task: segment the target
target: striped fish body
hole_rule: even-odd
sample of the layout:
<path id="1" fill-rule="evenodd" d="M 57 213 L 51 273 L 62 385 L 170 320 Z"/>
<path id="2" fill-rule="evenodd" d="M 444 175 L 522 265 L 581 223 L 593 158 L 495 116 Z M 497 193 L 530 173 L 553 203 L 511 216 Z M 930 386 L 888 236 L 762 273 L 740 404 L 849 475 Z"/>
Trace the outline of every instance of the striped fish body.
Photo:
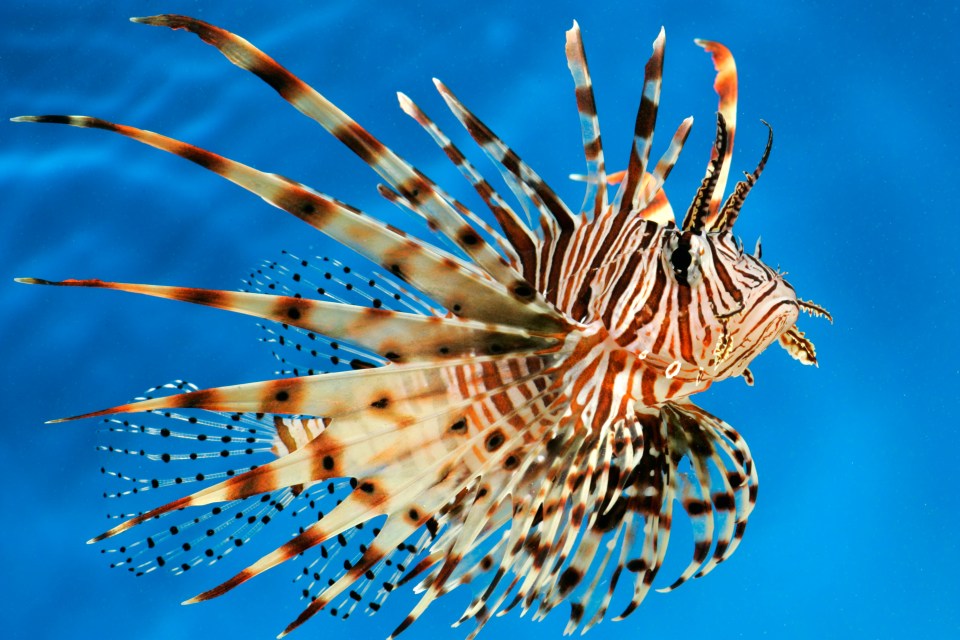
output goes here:
<path id="1" fill-rule="evenodd" d="M 650 153 L 660 91 L 665 36 L 661 31 L 648 64 L 627 169 L 607 175 L 591 80 L 577 24 L 567 33 L 566 56 L 574 80 L 587 166 L 585 204 L 575 214 L 531 168 L 438 80 L 437 87 L 446 104 L 498 170 L 521 209 L 516 211 L 429 117 L 402 93 L 399 104 L 447 154 L 488 207 L 496 228 L 444 191 L 322 96 L 249 42 L 222 29 L 185 16 L 163 15 L 133 21 L 192 32 L 255 75 L 350 148 L 383 178 L 380 193 L 389 201 L 425 219 L 437 242 L 426 242 L 322 192 L 159 134 L 86 116 L 26 116 L 14 119 L 108 130 L 189 160 L 247 190 L 370 260 L 376 274 L 362 277 L 345 265 L 292 257 L 251 274 L 246 292 L 85 280 L 19 279 L 31 284 L 111 289 L 211 306 L 273 322 L 268 340 L 301 354 L 324 354 L 332 371 L 286 369 L 280 378 L 203 390 L 179 381 L 153 390 L 145 398 L 75 418 L 102 417 L 108 433 L 141 446 L 104 446 L 105 452 L 190 469 L 190 474 L 162 479 L 108 472 L 134 487 L 110 494 L 118 498 L 186 484 L 200 488 L 154 508 L 128 513 L 93 543 L 125 535 L 117 564 L 139 575 L 169 565 L 180 571 L 221 559 L 285 513 L 304 514 L 328 504 L 307 522 L 301 517 L 294 537 L 224 582 L 187 602 L 214 598 L 279 564 L 318 552 L 306 569 L 305 608 L 284 635 L 323 609 L 350 613 L 363 599 L 374 612 L 393 589 L 410 582 L 423 596 L 394 633 L 402 632 L 437 598 L 469 582 L 477 595 L 458 622 L 475 621 L 472 638 L 493 615 L 519 607 L 541 618 L 563 601 L 571 604 L 568 630 L 587 629 L 605 618 L 619 584 L 627 599 L 622 618 L 642 603 L 664 560 L 676 502 L 693 522 L 695 546 L 692 562 L 666 590 L 709 572 L 736 550 L 757 497 L 757 475 L 749 450 L 736 431 L 689 400 L 718 380 L 749 374 L 749 362 L 776 341 L 803 364 L 816 364 L 815 350 L 795 324 L 801 311 L 829 317 L 823 308 L 800 299 L 779 273 L 743 251 L 732 230 L 742 205 L 766 164 L 773 130 L 760 163 L 723 201 L 736 127 L 736 71 L 730 51 L 715 42 L 698 42 L 713 55 L 720 99 L 716 136 L 705 176 L 679 224 L 662 188 L 689 133 L 693 119 L 683 121 L 662 158 L 653 165 Z M 192 464 L 230 464 L 227 470 L 194 473 Z M 170 525 L 184 509 L 190 519 Z M 373 533 L 354 549 L 349 541 Z M 238 456 L 256 463 L 232 464 Z"/>

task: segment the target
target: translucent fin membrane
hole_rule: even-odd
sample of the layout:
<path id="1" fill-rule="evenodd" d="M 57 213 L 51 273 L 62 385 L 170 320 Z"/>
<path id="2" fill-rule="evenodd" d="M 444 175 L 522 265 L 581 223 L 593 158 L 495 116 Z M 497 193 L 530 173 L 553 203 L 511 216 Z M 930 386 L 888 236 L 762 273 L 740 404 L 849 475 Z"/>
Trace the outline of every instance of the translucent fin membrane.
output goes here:
<path id="1" fill-rule="evenodd" d="M 251 272 L 248 280 L 243 283 L 252 291 L 316 299 L 424 315 L 439 315 L 441 311 L 390 276 L 375 271 L 371 272 L 360 270 L 348 263 L 324 256 L 300 257 L 284 250 L 279 260 L 264 262 L 262 266 Z"/>
<path id="2" fill-rule="evenodd" d="M 378 518 L 359 525 L 304 553 L 304 559 L 309 562 L 295 580 L 301 590 L 301 598 L 311 603 L 321 596 L 322 592 L 347 575 L 350 570 L 360 562 L 380 532 L 384 519 Z M 396 550 L 362 573 L 346 593 L 326 607 L 328 614 L 345 619 L 349 618 L 358 608 L 371 615 L 379 611 L 387 598 L 397 587 L 403 575 L 414 563 L 417 556 L 432 540 L 432 535 L 426 530 L 413 535 L 411 539 L 397 546 Z"/>
<path id="3" fill-rule="evenodd" d="M 250 273 L 244 284 L 245 290 L 345 303 L 381 309 L 428 315 L 440 313 L 392 278 L 379 273 L 365 274 L 341 261 L 323 256 L 306 259 L 284 251 L 278 261 L 268 261 Z M 297 376 L 378 366 L 386 363 L 385 359 L 373 353 L 327 337 L 286 324 L 257 324 L 263 333 L 260 340 L 269 346 L 282 368 L 276 374 Z"/>
<path id="4" fill-rule="evenodd" d="M 277 435 L 271 416 L 188 411 L 158 411 L 143 414 L 133 419 L 105 418 L 101 432 L 102 444 L 97 447 L 106 457 L 102 471 L 108 478 L 109 487 L 103 494 L 111 503 L 108 519 L 121 520 L 138 515 L 157 502 L 174 497 L 174 487 L 181 491 L 209 485 L 246 472 L 274 458 Z M 245 544 L 294 500 L 296 492 L 286 488 L 259 496 L 225 502 L 200 510 L 185 519 L 183 513 L 176 512 L 137 531 L 137 539 L 132 534 L 120 539 L 121 545 L 102 549 L 110 558 L 111 565 L 141 575 L 166 566 L 179 573 L 202 563 L 214 563 Z M 147 391 L 142 399 L 194 392 L 198 387 L 184 381 L 175 381 Z"/>
<path id="5" fill-rule="evenodd" d="M 105 419 L 98 448 L 107 457 L 103 471 L 110 486 L 103 496 L 121 511 L 110 509 L 109 519 L 128 518 L 142 513 L 141 504 L 153 503 L 169 489 L 183 485 L 203 486 L 255 468 L 255 464 L 237 466 L 235 461 L 271 459 L 287 450 L 278 430 L 276 416 L 184 410 L 144 413 L 135 420 Z M 140 576 L 163 568 L 179 574 L 203 565 L 213 565 L 245 547 L 269 524 L 283 518 L 282 530 L 302 533 L 343 502 L 357 486 L 357 480 L 346 478 L 304 486 L 295 486 L 192 510 L 171 512 L 105 544 L 101 551 L 109 559 L 111 568 L 121 568 Z M 375 520 L 348 529 L 304 555 L 308 563 L 294 579 L 304 597 L 312 600 L 356 564 L 380 529 Z M 329 611 L 346 619 L 362 601 L 368 613 L 377 612 L 417 554 L 433 537 L 425 530 L 389 554 L 362 576 Z M 180 380 L 147 390 L 141 400 L 197 390 L 197 386 Z"/>

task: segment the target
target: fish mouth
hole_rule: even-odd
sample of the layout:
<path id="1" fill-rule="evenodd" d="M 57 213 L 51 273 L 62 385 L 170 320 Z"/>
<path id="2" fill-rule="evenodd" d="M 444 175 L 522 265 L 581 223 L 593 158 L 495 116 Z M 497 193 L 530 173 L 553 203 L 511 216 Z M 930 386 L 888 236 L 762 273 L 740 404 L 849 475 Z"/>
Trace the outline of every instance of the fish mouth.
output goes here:
<path id="1" fill-rule="evenodd" d="M 790 294 L 772 304 L 754 305 L 747 308 L 743 315 L 738 316 L 729 331 L 732 341 L 729 349 L 714 366 L 714 373 L 710 376 L 714 381 L 741 375 L 753 360 L 768 347 L 779 339 L 781 335 L 797 324 L 799 313 L 799 306 L 791 288 L 787 285 L 779 288 Z"/>

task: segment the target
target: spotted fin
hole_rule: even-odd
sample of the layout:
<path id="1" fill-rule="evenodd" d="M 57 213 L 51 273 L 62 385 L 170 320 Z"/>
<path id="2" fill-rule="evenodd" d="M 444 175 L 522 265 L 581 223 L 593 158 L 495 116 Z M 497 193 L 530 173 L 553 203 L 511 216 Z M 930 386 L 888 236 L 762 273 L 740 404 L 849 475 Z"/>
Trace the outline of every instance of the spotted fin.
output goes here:
<path id="1" fill-rule="evenodd" d="M 338 603 L 331 594 L 326 594 L 327 603 L 324 609 L 331 615 L 347 620 L 359 606 L 371 615 L 380 611 L 386 599 L 399 585 L 402 577 L 414 560 L 434 538 L 428 531 L 422 531 L 396 546 L 395 550 L 367 569 L 352 583 Z M 301 598 L 309 602 L 316 601 L 325 591 L 357 566 L 375 538 L 381 533 L 382 517 L 358 525 L 352 529 L 310 549 L 304 555 L 309 562 L 295 580 L 301 588 Z"/>
<path id="2" fill-rule="evenodd" d="M 109 484 L 104 494 L 110 504 L 108 518 L 125 520 L 141 512 L 145 504 L 156 503 L 156 494 L 224 480 L 249 471 L 275 457 L 277 446 L 283 446 L 271 417 L 238 413 L 228 414 L 188 411 L 147 412 L 136 419 L 104 418 L 98 439 L 104 462 L 101 470 Z M 100 550 L 110 559 L 110 568 L 122 568 L 139 576 L 165 567 L 179 574 L 201 564 L 213 564 L 232 553 L 239 553 L 241 547 L 285 510 L 292 511 L 302 491 L 300 487 L 282 489 L 259 496 L 229 501 L 190 517 L 171 522 L 174 517 L 149 524 L 136 540 L 125 539 L 117 546 Z M 146 391 L 141 400 L 197 391 L 197 386 L 178 380 Z"/>
<path id="3" fill-rule="evenodd" d="M 513 410 L 510 414 L 492 422 L 456 419 L 454 412 L 468 412 L 470 407 L 483 399 L 475 396 L 449 412 L 419 421 L 399 431 L 383 432 L 368 448 L 388 455 L 381 465 L 371 472 L 360 474 L 358 489 L 322 521 L 221 585 L 196 597 L 191 602 L 215 597 L 241 584 L 259 573 L 335 536 L 347 527 L 382 514 L 389 516 L 379 535 L 368 547 L 349 575 L 343 577 L 325 594 L 321 594 L 284 633 L 289 632 L 322 608 L 337 594 L 372 567 L 401 540 L 411 535 L 455 496 L 479 473 L 506 457 L 509 470 L 510 443 L 500 434 L 510 416 L 522 417 L 525 425 L 535 416 L 536 397 Z M 504 450 L 503 454 L 474 462 L 472 453 L 478 445 L 484 445 L 487 451 Z M 323 437 L 337 437 L 338 420 L 334 419 Z M 492 391 L 491 400 L 522 381 L 516 380 L 499 390 Z M 347 422 L 344 431 L 353 432 L 362 424 Z M 345 443 L 341 450 L 345 453 L 358 444 Z M 349 463 L 350 468 L 357 468 L 356 463 Z"/>
<path id="4" fill-rule="evenodd" d="M 303 446 L 324 430 L 323 421 L 285 418 L 275 415 L 180 410 L 146 412 L 134 419 L 104 418 L 99 449 L 106 460 L 102 471 L 110 486 L 104 494 L 111 506 L 110 519 L 128 519 L 145 504 L 156 501 L 155 493 L 232 478 Z M 221 502 L 188 512 L 172 511 L 118 537 L 115 546 L 101 549 L 113 568 L 126 570 L 139 576 L 164 568 L 178 574 L 245 553 L 254 537 L 280 519 L 282 528 L 303 530 L 320 521 L 358 486 L 356 479 L 341 479 L 285 487 L 257 495 Z M 337 535 L 296 579 L 307 598 L 316 583 L 332 584 L 356 564 L 373 536 L 381 532 L 376 523 L 359 523 Z M 346 618 L 366 595 L 368 612 L 377 612 L 412 556 L 431 538 L 428 534 L 387 556 L 375 572 L 368 569 L 332 612 Z M 198 391 L 196 385 L 178 380 L 145 391 L 144 399 Z M 375 577 L 384 586 L 367 593 Z"/>
<path id="5" fill-rule="evenodd" d="M 425 315 L 442 315 L 439 311 L 387 275 L 373 271 L 359 270 L 342 261 L 324 255 L 304 259 L 284 250 L 279 259 L 267 261 L 249 272 L 243 282 L 245 290 L 257 293 L 270 293 L 299 298 L 314 298 L 326 301 Z M 301 376 L 353 369 L 371 368 L 385 364 L 388 360 L 366 349 L 285 323 L 259 322 L 259 341 L 268 346 L 281 367 L 274 372 L 279 376 Z"/>
<path id="6" fill-rule="evenodd" d="M 306 619 L 373 567 L 400 542 L 426 523 L 469 480 L 470 452 L 480 443 L 490 440 L 509 416 L 490 422 L 471 411 L 473 407 L 543 375 L 543 366 L 528 358 L 522 369 L 530 372 L 517 378 L 517 363 L 469 363 L 453 378 L 443 378 L 433 369 L 423 367 L 397 375 L 401 370 L 412 366 L 392 365 L 379 369 L 318 376 L 315 381 L 359 380 L 365 383 L 350 390 L 327 388 L 327 406 L 313 404 L 325 418 L 318 422 L 313 436 L 304 438 L 276 460 L 128 520 L 93 540 L 97 542 L 176 510 L 224 501 L 228 503 L 294 486 L 308 487 L 322 480 L 346 476 L 358 478 L 355 490 L 321 521 L 229 581 L 195 599 L 200 600 L 219 595 L 259 573 L 381 514 L 390 516 L 380 534 L 389 546 L 370 545 L 349 575 L 336 581 L 336 587 L 328 595 L 317 598 L 291 628 Z M 251 411 L 274 413 L 262 400 L 264 385 L 257 384 L 231 388 L 190 392 L 127 404 L 123 411 L 169 408 L 181 410 L 198 408 L 235 410 L 238 404 Z M 387 385 L 393 395 L 372 400 L 362 397 L 375 389 L 378 374 L 393 379 Z M 524 425 L 534 418 L 535 397 L 509 415 L 525 414 Z M 449 389 L 487 389 L 468 393 L 459 403 L 447 396 Z M 294 385 L 282 402 L 293 401 L 300 393 Z M 337 406 L 334 398 L 351 398 Z M 406 387 L 407 398 L 400 397 Z"/>

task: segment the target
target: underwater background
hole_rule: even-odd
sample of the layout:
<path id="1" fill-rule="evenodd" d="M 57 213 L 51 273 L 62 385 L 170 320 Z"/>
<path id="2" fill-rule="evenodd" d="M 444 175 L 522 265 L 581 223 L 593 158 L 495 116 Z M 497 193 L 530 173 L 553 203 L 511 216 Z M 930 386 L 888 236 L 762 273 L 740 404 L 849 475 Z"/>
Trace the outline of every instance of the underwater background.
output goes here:
<path id="1" fill-rule="evenodd" d="M 23 114 L 88 114 L 165 133 L 266 170 L 286 175 L 391 221 L 401 220 L 375 190 L 376 176 L 335 139 L 192 35 L 128 23 L 128 16 L 183 12 L 239 33 L 280 61 L 456 196 L 469 189 L 422 130 L 396 106 L 395 90 L 407 92 L 492 176 L 433 88 L 429 78 L 438 76 L 575 207 L 583 188 L 565 177 L 584 169 L 573 87 L 563 55 L 564 31 L 579 20 L 592 72 L 610 171 L 625 168 L 646 58 L 661 24 L 667 28 L 667 52 L 654 158 L 660 156 L 680 119 L 694 114 L 697 124 L 665 189 L 682 213 L 702 176 L 714 134 L 713 68 L 693 37 L 718 40 L 733 50 L 739 70 L 739 114 L 733 170 L 752 170 L 764 147 L 767 119 L 777 133 L 771 159 L 737 226 L 748 250 L 762 234 L 765 261 L 786 271 L 800 296 L 828 307 L 836 323 L 802 317 L 800 326 L 817 345 L 820 368 L 803 367 L 774 347 L 751 364 L 756 386 L 735 379 L 715 386 L 696 400 L 735 427 L 750 444 L 761 478 L 758 504 L 738 553 L 709 576 L 666 595 L 655 593 L 625 622 L 600 624 L 590 637 L 845 638 L 960 637 L 958 431 L 960 360 L 956 190 L 960 180 L 960 59 L 953 38 L 960 25 L 958 3 L 712 2 L 190 2 L 7 2 L 0 9 L 0 329 L 4 375 L 0 557 L 0 635 L 4 638 L 271 638 L 303 609 L 291 567 L 279 567 L 220 599 L 187 608 L 178 604 L 268 551 L 256 543 L 217 569 L 176 577 L 163 570 L 137 579 L 114 569 L 87 539 L 108 528 L 94 420 L 45 426 L 45 420 L 115 405 L 176 377 L 211 386 L 263 379 L 278 367 L 251 319 L 205 308 L 111 292 L 18 286 L 13 277 L 89 278 L 234 289 L 250 268 L 286 249 L 304 254 L 330 252 L 332 243 L 290 216 L 190 163 L 104 132 L 8 123 L 5 118 Z M 407 588 L 392 595 L 379 615 L 342 621 L 321 613 L 293 637 L 387 637 L 416 600 Z M 468 587 L 438 601 L 406 636 L 461 639 L 470 629 L 449 629 L 471 597 Z M 559 638 L 567 619 L 565 606 L 538 624 L 512 615 L 491 621 L 481 637 Z M 657 584 L 665 587 L 690 556 L 686 540 L 677 535 Z"/>

